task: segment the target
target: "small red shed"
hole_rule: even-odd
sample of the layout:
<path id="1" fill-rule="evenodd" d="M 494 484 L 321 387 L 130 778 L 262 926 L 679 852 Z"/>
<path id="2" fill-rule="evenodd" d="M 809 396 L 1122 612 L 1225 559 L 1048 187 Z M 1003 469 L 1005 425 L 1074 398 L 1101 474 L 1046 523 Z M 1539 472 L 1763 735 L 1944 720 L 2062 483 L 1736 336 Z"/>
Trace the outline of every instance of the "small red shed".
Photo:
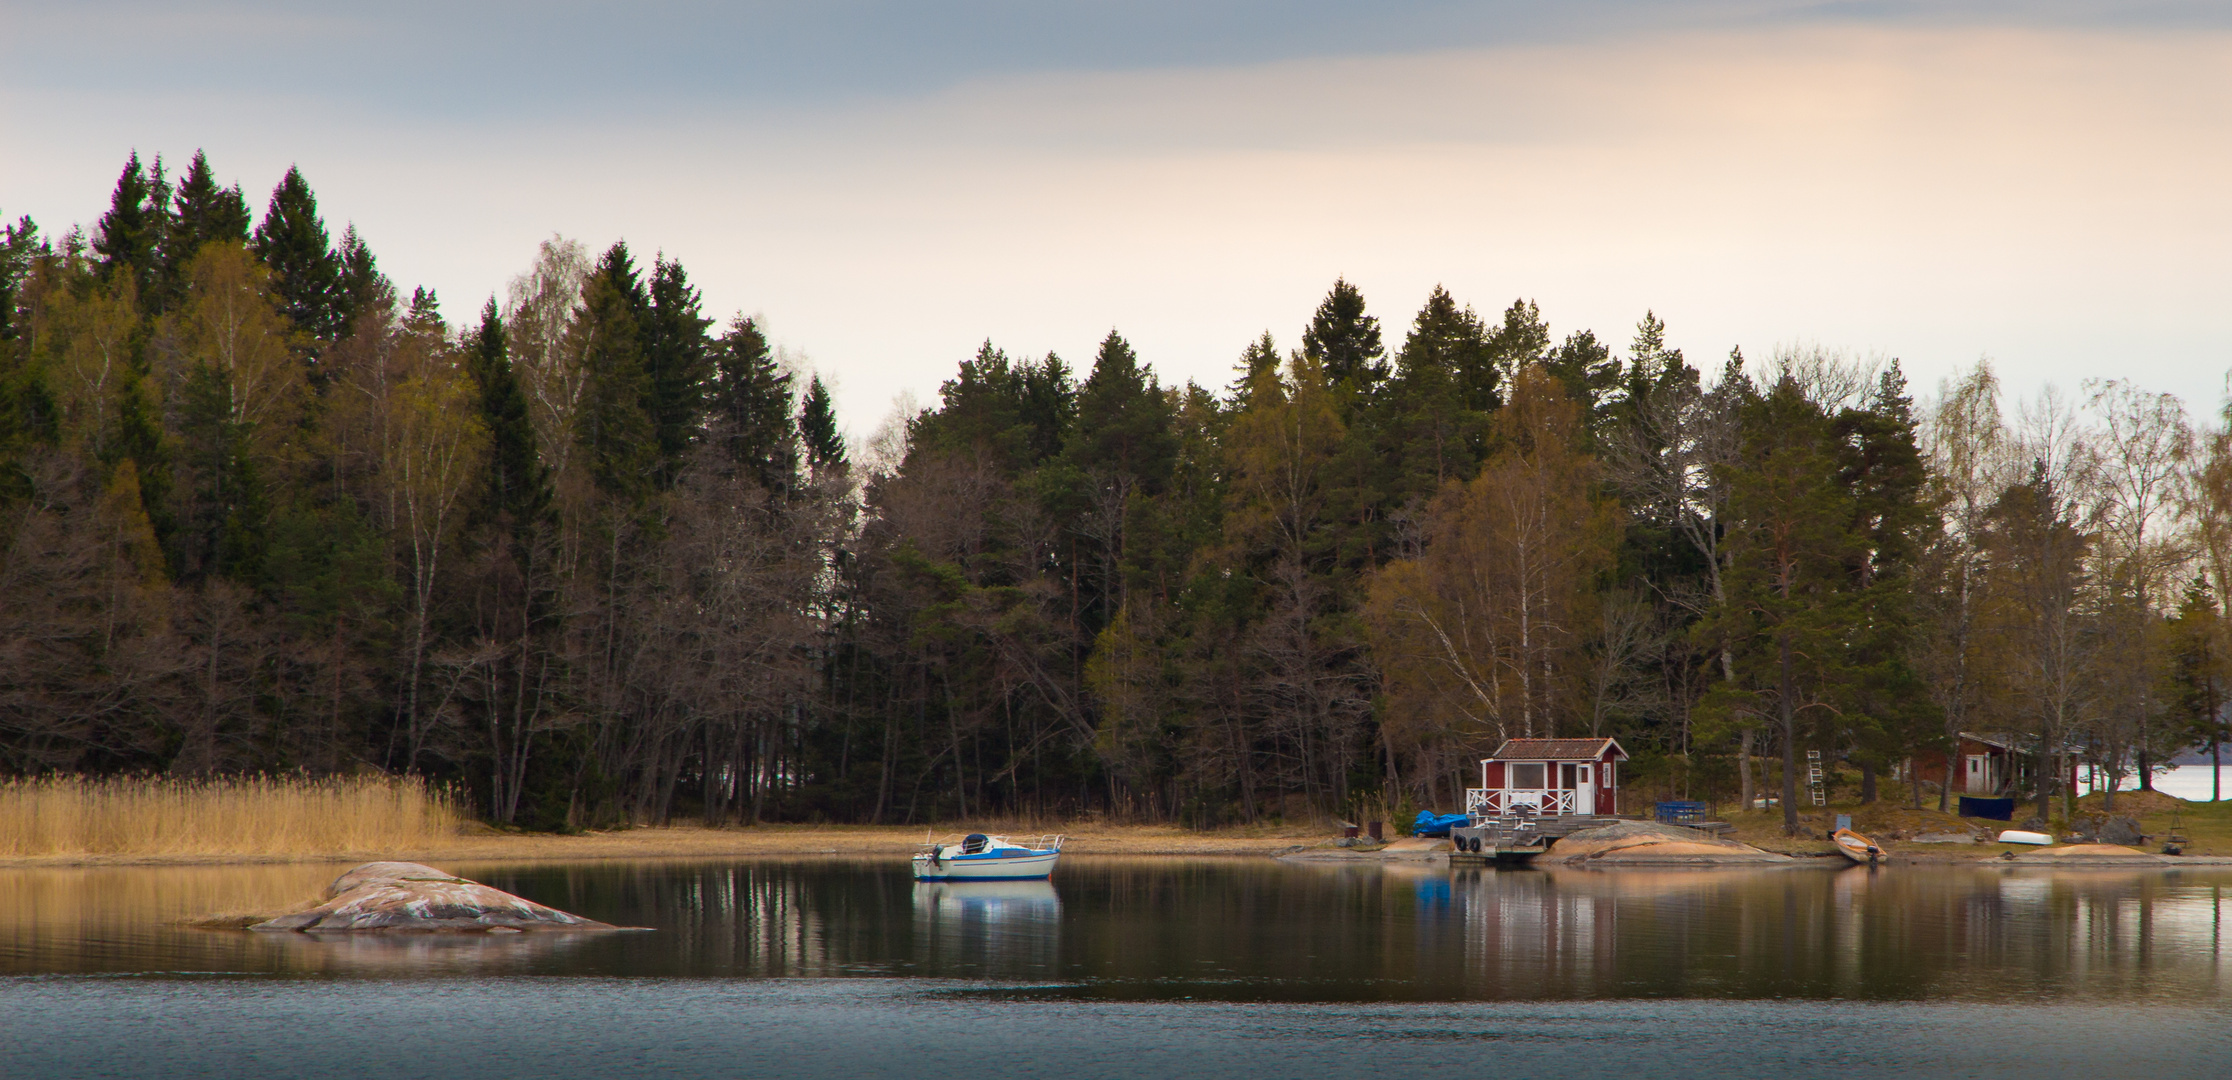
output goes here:
<path id="1" fill-rule="evenodd" d="M 1629 757 L 1613 738 L 1569 738 L 1561 739 L 1509 739 L 1490 758 L 1483 759 L 1481 787 L 1466 792 L 1466 812 L 1496 816 L 1524 807 L 1542 814 L 1612 815 L 1617 813 L 1617 764 Z"/>

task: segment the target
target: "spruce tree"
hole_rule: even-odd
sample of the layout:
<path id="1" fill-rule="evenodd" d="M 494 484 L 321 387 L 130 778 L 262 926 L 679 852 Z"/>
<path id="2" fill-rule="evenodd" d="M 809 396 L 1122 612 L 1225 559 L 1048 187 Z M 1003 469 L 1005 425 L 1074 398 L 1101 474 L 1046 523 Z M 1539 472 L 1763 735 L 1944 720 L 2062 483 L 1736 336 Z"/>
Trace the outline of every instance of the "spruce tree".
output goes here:
<path id="1" fill-rule="evenodd" d="M 1099 346 L 1093 368 L 1076 397 L 1076 429 L 1064 447 L 1063 456 L 1080 471 L 1127 477 L 1149 495 L 1159 491 L 1175 465 L 1176 444 L 1171 432 L 1171 406 L 1150 372 L 1142 367 L 1130 345 L 1113 329 Z"/>
<path id="2" fill-rule="evenodd" d="M 170 222 L 164 233 L 161 255 L 161 306 L 166 308 L 177 303 L 184 295 L 186 266 L 206 243 L 248 243 L 251 215 L 239 186 L 219 188 L 205 154 L 198 149 L 177 188 Z"/>
<path id="3" fill-rule="evenodd" d="M 1358 401 L 1371 399 L 1389 376 L 1378 319 L 1367 314 L 1361 292 L 1343 279 L 1339 279 L 1315 312 L 1303 338 L 1305 355 L 1322 367 L 1329 387 Z"/>
<path id="4" fill-rule="evenodd" d="M 696 437 L 705 412 L 706 385 L 710 371 L 710 345 L 705 332 L 712 321 L 702 316 L 700 292 L 690 285 L 682 265 L 665 257 L 656 258 L 648 292 L 649 306 L 642 323 L 643 354 L 649 377 L 649 398 L 645 407 L 654 424 L 664 482 L 671 483 Z"/>
<path id="5" fill-rule="evenodd" d="M 785 493 L 796 487 L 801 437 L 791 418 L 792 377 L 777 364 L 765 336 L 753 320 L 739 316 L 711 349 L 713 372 L 708 402 L 719 444 L 727 460 L 773 493 Z M 834 419 L 827 420 L 833 438 Z"/>
<path id="6" fill-rule="evenodd" d="M 512 367 L 508 349 L 508 336 L 493 296 L 482 310 L 479 326 L 465 337 L 465 359 L 479 389 L 480 416 L 490 438 L 483 516 L 523 540 L 546 519 L 553 501 L 548 470 L 541 462 L 526 395 Z"/>
<path id="7" fill-rule="evenodd" d="M 169 211 L 170 192 L 159 157 L 150 169 L 144 169 L 135 151 L 130 155 L 113 191 L 109 208 L 98 220 L 91 247 L 99 260 L 101 279 L 112 284 L 128 280 L 140 296 L 147 296 L 153 291 L 159 266 L 158 256 Z"/>
<path id="8" fill-rule="evenodd" d="M 599 490 L 617 499 L 631 502 L 648 492 L 658 460 L 655 426 L 645 408 L 652 387 L 642 353 L 642 318 L 649 304 L 624 241 L 609 249 L 587 281 L 575 329 L 584 336 L 582 400 L 574 419 L 574 437 L 585 454 L 586 471 Z"/>
<path id="9" fill-rule="evenodd" d="M 320 341 L 332 341 L 340 335 L 345 319 L 341 261 L 331 247 L 328 234 L 319 216 L 315 197 L 298 168 L 291 166 L 271 196 L 264 219 L 254 233 L 250 248 L 272 273 L 272 283 L 281 311 L 296 328 Z"/>
<path id="10" fill-rule="evenodd" d="M 0 226 L 0 342 L 12 341 L 17 337 L 19 293 L 21 284 L 30 271 L 33 258 L 47 248 L 40 239 L 35 222 L 27 215 L 12 225 Z"/>
<path id="11" fill-rule="evenodd" d="M 345 334 L 351 329 L 357 314 L 366 311 L 382 311 L 390 307 L 395 294 L 395 288 L 388 278 L 378 270 L 375 257 L 351 224 L 346 228 L 335 256 L 337 270 L 334 312 L 331 317 L 335 335 Z M 413 305 L 414 311 L 418 301 L 414 295 Z"/>
<path id="12" fill-rule="evenodd" d="M 1392 393 L 1392 413 L 1386 425 L 1401 476 L 1398 501 L 1411 494 L 1429 494 L 1447 479 L 1469 479 L 1480 456 L 1488 412 L 1500 403 L 1498 376 L 1490 362 L 1486 328 L 1471 308 L 1460 308 L 1444 289 L 1437 285 L 1417 315 L 1400 351 Z"/>
<path id="13" fill-rule="evenodd" d="M 798 421 L 800 438 L 806 450 L 808 463 L 817 473 L 839 471 L 847 467 L 847 450 L 834 413 L 832 397 L 826 385 L 817 375 L 811 379 L 801 405 Z"/>

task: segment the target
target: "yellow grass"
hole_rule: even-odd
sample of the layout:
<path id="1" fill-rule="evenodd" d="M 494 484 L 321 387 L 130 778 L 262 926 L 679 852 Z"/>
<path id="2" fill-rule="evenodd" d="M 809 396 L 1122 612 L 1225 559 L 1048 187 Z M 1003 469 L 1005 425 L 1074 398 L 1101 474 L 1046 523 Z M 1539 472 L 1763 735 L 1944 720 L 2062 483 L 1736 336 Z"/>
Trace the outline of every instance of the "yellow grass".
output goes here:
<path id="1" fill-rule="evenodd" d="M 188 780 L 136 777 L 101 779 L 66 777 L 0 781 L 0 857 L 92 855 L 149 856 L 330 856 L 426 845 L 456 836 L 465 818 L 448 794 L 415 778 L 369 777 L 316 779 L 296 777 Z"/>

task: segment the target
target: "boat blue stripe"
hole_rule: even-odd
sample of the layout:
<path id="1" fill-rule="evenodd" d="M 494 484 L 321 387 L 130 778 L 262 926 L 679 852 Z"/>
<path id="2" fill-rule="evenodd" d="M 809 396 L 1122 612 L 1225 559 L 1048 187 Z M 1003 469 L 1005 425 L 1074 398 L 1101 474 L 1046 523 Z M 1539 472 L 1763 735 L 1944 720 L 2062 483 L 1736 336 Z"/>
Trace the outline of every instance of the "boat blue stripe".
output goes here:
<path id="1" fill-rule="evenodd" d="M 965 877 L 956 877 L 943 875 L 937 876 L 917 876 L 916 881 L 951 881 L 984 882 L 1041 880 L 1047 878 L 1048 874 L 1033 874 L 1035 875 L 1019 876 L 984 877 L 977 876 Z"/>

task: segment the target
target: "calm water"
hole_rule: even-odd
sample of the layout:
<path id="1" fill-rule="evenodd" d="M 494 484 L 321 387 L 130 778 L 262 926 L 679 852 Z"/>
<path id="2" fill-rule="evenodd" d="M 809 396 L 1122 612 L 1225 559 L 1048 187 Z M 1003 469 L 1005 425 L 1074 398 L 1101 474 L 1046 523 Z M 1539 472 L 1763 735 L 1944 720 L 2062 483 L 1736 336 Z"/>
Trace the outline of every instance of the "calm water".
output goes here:
<path id="1" fill-rule="evenodd" d="M 313 895 L 338 867 L 0 870 L 0 1076 L 684 1076 L 869 1075 L 1292 1076 L 1295 1069 L 1471 1076 L 1526 1064 L 1564 1075 L 2123 1075 L 2232 1076 L 2232 1009 L 2225 1008 L 2224 903 L 2232 872 L 1925 868 L 1606 872 L 1296 866 L 1263 860 L 1123 860 L 1070 857 L 1050 884 L 915 885 L 897 859 L 446 867 L 567 910 L 653 932 L 586 936 L 323 938 L 188 929 L 181 918 L 282 906 Z"/>

